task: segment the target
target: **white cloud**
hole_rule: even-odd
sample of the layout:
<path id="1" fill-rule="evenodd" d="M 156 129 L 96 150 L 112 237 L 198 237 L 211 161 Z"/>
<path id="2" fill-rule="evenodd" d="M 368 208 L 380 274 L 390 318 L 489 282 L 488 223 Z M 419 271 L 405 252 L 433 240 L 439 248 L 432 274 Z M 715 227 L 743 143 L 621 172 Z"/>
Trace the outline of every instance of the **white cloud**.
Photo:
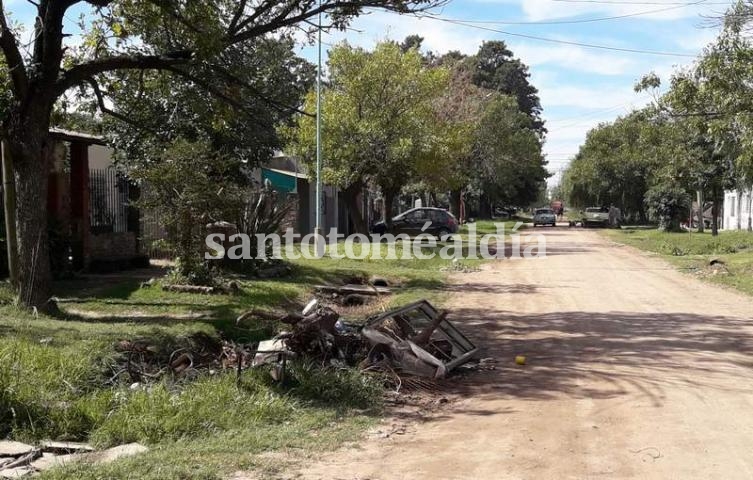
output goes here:
<path id="1" fill-rule="evenodd" d="M 680 48 L 693 52 L 700 52 L 711 43 L 713 42 L 719 34 L 719 28 L 716 27 L 712 28 L 700 28 L 696 29 L 695 35 L 680 35 L 672 37 L 673 42 Z"/>
<path id="2" fill-rule="evenodd" d="M 677 0 L 653 0 L 650 5 L 638 5 L 615 2 L 611 3 L 571 2 L 566 2 L 547 0 L 476 0 L 480 3 L 518 5 L 528 21 L 544 21 L 582 16 L 587 17 L 602 17 L 632 15 L 626 18 L 637 18 L 647 20 L 660 20 L 664 21 L 695 17 L 702 13 L 709 13 L 709 7 L 700 2 L 696 5 L 677 5 Z"/>
<path id="3" fill-rule="evenodd" d="M 632 89 L 630 85 L 614 85 L 610 84 L 577 86 L 577 85 L 559 84 L 555 85 L 539 85 L 541 102 L 545 112 L 548 107 L 572 107 L 596 109 L 624 104 L 629 105 L 639 97 Z"/>
<path id="4" fill-rule="evenodd" d="M 539 43 L 527 43 L 517 42 L 510 45 L 511 50 L 525 63 L 532 67 L 543 65 L 555 65 L 574 70 L 602 75 L 617 75 L 634 71 L 636 64 L 628 55 L 620 54 L 599 53 L 587 48 L 569 45 L 543 45 Z"/>
<path id="5" fill-rule="evenodd" d="M 387 39 L 400 41 L 409 35 L 418 34 L 424 38 L 423 49 L 441 53 L 456 50 L 466 54 L 472 54 L 477 51 L 482 41 L 489 38 L 489 34 L 484 32 L 457 25 L 426 18 L 420 18 L 392 13 L 379 11 L 360 17 L 353 23 L 351 31 L 343 32 L 336 32 L 327 36 L 326 42 L 334 43 L 347 38 L 348 42 L 354 45 L 369 47 L 382 40 Z"/>

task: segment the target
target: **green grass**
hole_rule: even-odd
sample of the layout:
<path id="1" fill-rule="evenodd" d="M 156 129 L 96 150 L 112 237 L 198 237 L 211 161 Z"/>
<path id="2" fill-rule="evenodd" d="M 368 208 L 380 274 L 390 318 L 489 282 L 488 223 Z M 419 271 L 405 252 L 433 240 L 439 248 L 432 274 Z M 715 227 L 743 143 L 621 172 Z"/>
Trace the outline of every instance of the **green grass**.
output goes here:
<path id="1" fill-rule="evenodd" d="M 201 295 L 161 291 L 159 283 L 141 289 L 141 279 L 123 279 L 93 286 L 76 279 L 56 286 L 64 318 L 36 317 L 9 304 L 10 294 L 0 288 L 0 337 L 0 436 L 29 442 L 45 439 L 87 441 L 101 447 L 136 441 L 151 447 L 149 453 L 99 466 L 75 465 L 47 472 L 40 478 L 224 478 L 235 470 L 260 468 L 268 472 L 274 465 L 262 453 L 281 451 L 303 456 L 335 448 L 344 441 L 355 439 L 380 416 L 381 385 L 353 370 L 324 370 L 306 365 L 292 365 L 286 385 L 273 384 L 265 372 L 245 371 L 239 388 L 233 371 L 204 372 L 190 381 L 165 375 L 161 380 L 132 387 L 127 375 L 116 376 L 123 363 L 123 355 L 114 349 L 118 341 L 142 339 L 157 346 L 163 361 L 172 351 L 202 342 L 217 343 L 223 338 L 245 343 L 267 338 L 274 333 L 274 325 L 235 325 L 236 316 L 251 307 L 271 310 L 297 308 L 311 297 L 314 284 L 337 283 L 352 277 L 384 277 L 396 286 L 388 304 L 399 305 L 425 297 L 440 306 L 448 296 L 442 290 L 451 260 L 356 260 L 326 258 L 295 261 L 291 277 L 271 280 L 239 279 L 240 292 L 234 295 Z M 463 261 L 471 267 L 481 261 Z M 443 245 L 425 251 L 438 251 Z"/>
<path id="2" fill-rule="evenodd" d="M 375 380 L 350 370 L 315 369 L 305 365 L 292 364 L 285 386 L 275 385 L 264 371 L 245 371 L 239 387 L 233 371 L 206 372 L 189 382 L 166 375 L 163 380 L 131 388 L 129 379 L 110 385 L 118 354 L 113 347 L 115 340 L 145 338 L 159 344 L 168 343 L 170 349 L 187 344 L 198 335 L 219 340 L 220 331 L 207 322 L 192 321 L 169 324 L 62 321 L 43 317 L 35 318 L 10 306 L 0 307 L 0 436 L 30 442 L 43 439 L 82 440 L 104 447 L 135 441 L 149 446 L 151 451 L 140 457 L 100 466 L 74 466 L 47 473 L 41 478 L 220 478 L 236 469 L 251 468 L 258 464 L 257 455 L 270 450 L 289 449 L 308 451 L 333 448 L 341 441 L 355 438 L 367 426 L 375 423 L 380 407 L 380 387 Z"/>
<path id="3" fill-rule="evenodd" d="M 441 306 L 447 297 L 442 287 L 454 262 L 436 257 L 429 259 L 402 259 L 402 246 L 377 245 L 383 255 L 395 247 L 398 260 L 322 258 L 293 260 L 293 273 L 285 278 L 264 280 L 237 278 L 241 290 L 235 295 L 202 295 L 162 291 L 159 282 L 142 289 L 142 278 L 99 279 L 94 283 L 75 279 L 55 286 L 63 318 L 35 317 L 10 305 L 11 293 L 0 288 L 0 436 L 34 443 L 43 439 L 88 441 L 101 448 L 134 441 L 150 446 L 149 453 L 103 465 L 74 465 L 44 473 L 41 478 L 223 478 L 237 470 L 258 468 L 270 473 L 277 463 L 265 459 L 264 453 L 281 451 L 303 457 L 333 448 L 357 437 L 380 417 L 381 384 L 353 370 L 320 369 L 304 364 L 292 364 L 285 386 L 272 383 L 265 371 L 245 371 L 238 387 L 234 371 L 203 372 L 189 381 L 167 375 L 157 382 L 133 385 L 121 371 L 124 356 L 114 348 L 120 340 L 141 340 L 156 346 L 163 365 L 171 352 L 184 347 L 194 350 L 199 343 L 217 344 L 223 339 L 248 343 L 274 335 L 276 325 L 235 325 L 236 316 L 249 309 L 286 310 L 299 307 L 311 298 L 314 284 L 339 283 L 351 278 L 386 278 L 394 287 L 386 306 L 395 306 L 425 298 Z M 477 222 L 478 234 L 496 233 L 494 222 Z M 438 253 L 449 244 L 441 243 L 435 247 L 422 249 L 424 254 Z M 461 260 L 461 266 L 476 267 L 481 260 Z M 504 222 L 508 235 L 515 222 Z M 344 244 L 339 244 L 337 253 L 344 253 Z M 353 245 L 357 254 L 363 246 Z M 461 248 L 467 249 L 467 235 Z"/>
<path id="4" fill-rule="evenodd" d="M 606 230 L 601 232 L 612 240 L 658 254 L 682 270 L 693 274 L 705 280 L 722 285 L 732 287 L 753 296 L 753 234 L 746 231 L 722 232 L 715 238 L 709 232 L 702 233 L 669 233 L 647 229 L 623 229 L 621 230 Z M 726 271 L 716 275 L 709 267 L 709 262 L 713 259 L 720 259 L 725 263 Z"/>
<path id="5" fill-rule="evenodd" d="M 508 235 L 513 232 L 513 230 L 517 223 L 524 223 L 531 220 L 527 218 L 522 218 L 519 220 L 507 220 L 503 221 L 483 220 L 478 220 L 472 224 L 466 224 L 462 226 L 459 233 L 463 236 L 467 237 L 469 225 L 475 225 L 477 235 L 496 234 L 498 225 L 503 226 L 505 234 Z M 522 225 L 520 229 L 524 228 Z"/>

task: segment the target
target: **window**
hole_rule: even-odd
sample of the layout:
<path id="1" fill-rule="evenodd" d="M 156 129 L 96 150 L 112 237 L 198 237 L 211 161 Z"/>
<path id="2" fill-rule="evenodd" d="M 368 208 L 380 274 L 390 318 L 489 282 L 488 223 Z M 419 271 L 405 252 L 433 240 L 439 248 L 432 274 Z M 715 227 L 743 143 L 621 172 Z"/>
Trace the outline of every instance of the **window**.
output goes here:
<path id="1" fill-rule="evenodd" d="M 404 217 L 406 221 L 411 222 L 422 222 L 426 220 L 426 215 L 424 211 L 419 209 L 406 213 Z"/>
<path id="2" fill-rule="evenodd" d="M 431 210 L 430 217 L 432 221 L 432 222 L 441 223 L 445 223 L 447 222 L 447 218 L 446 213 L 440 210 Z"/>

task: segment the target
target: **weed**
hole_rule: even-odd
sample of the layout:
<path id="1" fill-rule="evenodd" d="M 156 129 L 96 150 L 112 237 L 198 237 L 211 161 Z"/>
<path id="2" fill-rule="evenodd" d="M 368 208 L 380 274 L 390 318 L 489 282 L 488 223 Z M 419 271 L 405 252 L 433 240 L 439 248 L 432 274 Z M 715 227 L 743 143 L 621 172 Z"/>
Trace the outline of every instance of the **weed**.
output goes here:
<path id="1" fill-rule="evenodd" d="M 383 390 L 382 383 L 374 376 L 365 375 L 353 368 L 322 367 L 309 362 L 293 362 L 290 366 L 289 373 L 292 386 L 291 394 L 303 399 L 340 407 L 351 406 L 363 409 L 374 408 L 380 406 Z"/>

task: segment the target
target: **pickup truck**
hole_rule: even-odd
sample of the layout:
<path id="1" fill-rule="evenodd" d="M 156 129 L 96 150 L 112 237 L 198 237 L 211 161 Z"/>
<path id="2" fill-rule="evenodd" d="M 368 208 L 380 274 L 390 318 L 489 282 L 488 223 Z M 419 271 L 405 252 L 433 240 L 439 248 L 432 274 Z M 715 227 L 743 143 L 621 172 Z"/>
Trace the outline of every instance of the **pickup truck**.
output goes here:
<path id="1" fill-rule="evenodd" d="M 586 228 L 591 226 L 608 227 L 610 226 L 610 222 L 609 207 L 590 207 L 586 208 L 581 221 L 582 227 Z"/>

